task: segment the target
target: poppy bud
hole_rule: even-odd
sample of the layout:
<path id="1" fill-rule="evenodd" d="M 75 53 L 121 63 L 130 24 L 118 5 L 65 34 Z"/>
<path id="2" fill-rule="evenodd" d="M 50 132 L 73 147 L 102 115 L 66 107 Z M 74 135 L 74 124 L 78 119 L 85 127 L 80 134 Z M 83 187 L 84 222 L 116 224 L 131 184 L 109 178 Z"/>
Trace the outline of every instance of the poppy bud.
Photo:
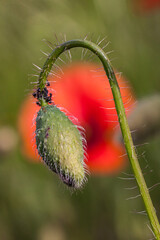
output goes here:
<path id="1" fill-rule="evenodd" d="M 63 182 L 69 186 L 75 188 L 79 188 L 82 186 L 85 179 L 84 158 L 84 152 L 83 148 L 82 137 L 78 129 L 60 109 L 55 106 L 51 105 L 46 106 L 41 108 L 37 114 L 36 123 L 36 143 L 39 154 L 47 165 L 48 165 L 51 170 L 58 174 Z"/>

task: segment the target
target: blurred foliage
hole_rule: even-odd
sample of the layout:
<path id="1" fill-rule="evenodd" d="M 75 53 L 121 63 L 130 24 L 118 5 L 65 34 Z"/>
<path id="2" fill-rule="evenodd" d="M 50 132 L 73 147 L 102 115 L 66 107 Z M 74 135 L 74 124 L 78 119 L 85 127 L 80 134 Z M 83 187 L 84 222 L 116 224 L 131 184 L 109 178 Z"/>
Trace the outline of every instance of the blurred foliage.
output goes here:
<path id="1" fill-rule="evenodd" d="M 44 51 L 49 49 L 41 40 L 45 38 L 53 43 L 57 42 L 55 34 L 61 42 L 62 34 L 66 33 L 67 39 L 83 37 L 87 34 L 95 40 L 99 37 L 109 36 L 107 41 L 111 41 L 111 48 L 115 51 L 110 58 L 119 57 L 113 61 L 113 65 L 126 76 L 131 83 L 138 98 L 160 92 L 160 69 L 159 65 L 160 39 L 159 23 L 160 19 L 160 11 L 153 11 L 146 14 L 138 15 L 133 10 L 131 0 L 90 0 L 86 1 L 62 0 L 30 0 L 26 1 L 14 0 L 1 0 L 0 15 L 0 27 L 1 31 L 0 46 L 1 58 L 0 73 L 1 77 L 0 98 L 0 126 L 7 125 L 17 128 L 17 117 L 21 103 L 31 88 L 30 84 L 31 78 L 27 75 L 33 72 L 32 62 L 42 66 L 44 59 L 40 60 L 41 54 L 40 49 Z M 125 201 L 129 197 L 138 195 L 138 190 L 129 191 L 124 188 L 136 186 L 134 180 L 123 181 L 114 176 L 89 177 L 89 181 L 81 192 L 72 192 L 58 182 L 57 177 L 41 164 L 30 163 L 20 153 L 20 140 L 17 148 L 7 156 L 0 156 L 0 239 L 6 240 L 29 239 L 45 240 L 86 239 L 104 240 L 103 239 L 126 240 L 151 238 L 151 232 L 147 226 L 148 221 L 145 215 L 135 213 L 145 210 L 140 198 Z M 152 186 L 159 181 L 160 175 L 159 169 L 160 165 L 159 157 L 160 153 L 160 139 L 158 138 L 141 148 L 139 154 L 145 152 L 140 158 L 147 180 L 148 186 Z M 151 194 L 159 216 L 159 188 L 157 187 Z M 131 178 L 122 173 L 122 177 Z M 145 169 L 146 165 L 150 166 Z"/>

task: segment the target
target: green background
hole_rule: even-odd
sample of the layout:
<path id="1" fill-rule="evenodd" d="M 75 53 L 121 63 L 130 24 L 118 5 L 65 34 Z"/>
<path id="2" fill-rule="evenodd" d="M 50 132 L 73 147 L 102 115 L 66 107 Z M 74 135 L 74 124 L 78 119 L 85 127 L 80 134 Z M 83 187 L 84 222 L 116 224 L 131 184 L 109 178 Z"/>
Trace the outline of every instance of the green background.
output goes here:
<path id="1" fill-rule="evenodd" d="M 160 89 L 160 33 L 159 29 L 160 17 L 160 9 L 145 13 L 138 13 L 134 11 L 132 0 L 57 0 L 20 0 L 0 0 L 0 56 L 1 60 L 0 69 L 0 127 L 8 125 L 17 130 L 17 118 L 21 104 L 31 88 L 30 82 L 32 78 L 27 76 L 35 71 L 32 63 L 42 66 L 45 58 L 39 50 L 50 51 L 46 44 L 41 40 L 45 39 L 57 44 L 56 36 L 61 42 L 64 34 L 70 39 L 75 38 L 84 38 L 86 34 L 95 41 L 100 36 L 101 40 L 105 35 L 111 43 L 108 50 L 114 50 L 112 63 L 130 82 L 138 99 L 158 93 Z M 110 239 L 119 240 L 146 239 L 153 238 L 148 226 L 148 220 L 145 214 L 137 214 L 145 209 L 140 198 L 125 200 L 138 194 L 137 189 L 131 190 L 125 189 L 136 185 L 134 180 L 122 180 L 118 177 L 129 177 L 121 173 L 117 176 L 90 176 L 87 184 L 81 191 L 71 192 L 43 165 L 31 163 L 21 154 L 20 148 L 21 142 L 19 138 L 18 146 L 8 155 L 0 155 L 0 239 L 5 240 L 69 240 L 75 239 L 96 240 Z M 140 153 L 145 152 L 145 156 L 140 156 L 140 161 L 145 173 L 145 177 L 149 187 L 159 182 L 160 176 L 160 138 L 149 140 L 149 144 L 140 148 Z M 160 192 L 158 184 L 151 194 L 158 215 L 160 215 Z M 127 173 L 131 172 L 128 166 Z M 145 169 L 147 163 L 149 167 Z"/>

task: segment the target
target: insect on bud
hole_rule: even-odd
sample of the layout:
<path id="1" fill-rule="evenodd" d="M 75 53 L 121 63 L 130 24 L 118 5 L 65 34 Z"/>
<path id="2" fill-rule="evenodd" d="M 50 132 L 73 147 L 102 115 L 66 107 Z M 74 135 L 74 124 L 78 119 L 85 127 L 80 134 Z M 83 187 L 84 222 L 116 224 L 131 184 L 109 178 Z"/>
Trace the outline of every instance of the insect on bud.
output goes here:
<path id="1" fill-rule="evenodd" d="M 36 143 L 38 152 L 44 161 L 48 166 L 51 170 L 58 174 L 63 182 L 69 186 L 75 188 L 80 188 L 85 180 L 84 157 L 84 153 L 82 141 L 82 137 L 78 129 L 60 109 L 52 105 L 48 105 L 41 108 L 38 113 L 36 120 Z"/>

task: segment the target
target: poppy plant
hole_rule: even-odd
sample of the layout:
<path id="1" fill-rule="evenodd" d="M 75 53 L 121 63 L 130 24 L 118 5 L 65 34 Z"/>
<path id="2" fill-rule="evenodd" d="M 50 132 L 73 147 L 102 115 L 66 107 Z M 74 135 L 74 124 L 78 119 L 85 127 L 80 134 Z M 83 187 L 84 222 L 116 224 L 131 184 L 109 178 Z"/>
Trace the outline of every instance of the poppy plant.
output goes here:
<path id="1" fill-rule="evenodd" d="M 120 171 L 126 163 L 126 158 L 120 156 L 125 153 L 123 146 L 115 140 L 114 135 L 118 125 L 118 120 L 114 104 L 112 93 L 104 72 L 99 65 L 88 63 L 75 63 L 64 67 L 60 70 L 48 78 L 50 85 L 48 88 L 49 92 L 53 95 L 52 100 L 57 106 L 67 110 L 66 114 L 75 124 L 75 121 L 72 116 L 77 118 L 80 126 L 81 126 L 86 130 L 87 150 L 87 159 L 86 163 L 88 166 L 91 173 L 102 174 L 111 174 Z M 20 111 L 18 124 L 23 144 L 23 151 L 28 158 L 35 160 L 41 159 L 36 153 L 36 148 L 35 139 L 32 137 L 35 130 L 35 126 L 33 123 L 33 119 L 39 108 L 31 96 L 29 96 L 23 103 Z M 126 111 L 130 110 L 131 105 L 134 103 L 134 98 L 130 88 L 126 82 L 125 79 L 117 75 L 119 85 L 120 85 L 121 94 L 125 105 Z"/>

